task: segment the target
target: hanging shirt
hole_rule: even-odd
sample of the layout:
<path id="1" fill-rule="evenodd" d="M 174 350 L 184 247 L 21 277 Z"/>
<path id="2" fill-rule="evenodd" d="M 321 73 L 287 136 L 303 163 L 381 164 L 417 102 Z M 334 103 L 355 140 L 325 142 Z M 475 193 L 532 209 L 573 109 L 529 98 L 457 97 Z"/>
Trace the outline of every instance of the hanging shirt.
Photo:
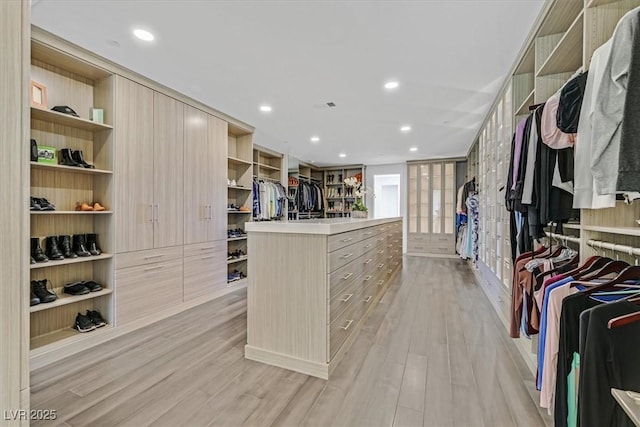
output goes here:
<path id="1" fill-rule="evenodd" d="M 568 134 L 563 133 L 557 126 L 557 121 L 556 117 L 559 106 L 560 94 L 556 93 L 550 97 L 545 104 L 541 120 L 541 134 L 543 143 L 554 149 L 560 149 L 572 147 L 573 143 Z"/>

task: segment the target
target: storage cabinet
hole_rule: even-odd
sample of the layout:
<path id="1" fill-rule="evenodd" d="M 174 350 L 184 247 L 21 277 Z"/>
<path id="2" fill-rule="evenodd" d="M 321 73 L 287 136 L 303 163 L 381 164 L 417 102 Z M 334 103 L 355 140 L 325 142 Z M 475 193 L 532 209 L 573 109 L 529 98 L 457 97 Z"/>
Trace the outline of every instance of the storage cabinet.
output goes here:
<path id="1" fill-rule="evenodd" d="M 408 174 L 408 253 L 419 254 L 455 254 L 455 215 L 457 191 L 455 185 L 456 171 L 455 160 L 450 161 L 434 162 L 408 163 Z"/>

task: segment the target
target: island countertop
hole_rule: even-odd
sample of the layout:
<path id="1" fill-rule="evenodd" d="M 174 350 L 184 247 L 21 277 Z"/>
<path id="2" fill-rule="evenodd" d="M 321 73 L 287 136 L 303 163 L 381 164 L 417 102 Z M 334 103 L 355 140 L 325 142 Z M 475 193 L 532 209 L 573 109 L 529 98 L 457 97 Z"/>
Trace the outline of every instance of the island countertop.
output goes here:
<path id="1" fill-rule="evenodd" d="M 402 217 L 383 218 L 373 219 L 365 219 L 344 217 L 342 218 L 332 218 L 303 220 L 281 221 L 255 222 L 247 222 L 245 225 L 245 231 L 249 232 L 280 233 L 305 234 L 314 234 L 329 235 L 347 232 L 377 225 L 399 221 Z"/>

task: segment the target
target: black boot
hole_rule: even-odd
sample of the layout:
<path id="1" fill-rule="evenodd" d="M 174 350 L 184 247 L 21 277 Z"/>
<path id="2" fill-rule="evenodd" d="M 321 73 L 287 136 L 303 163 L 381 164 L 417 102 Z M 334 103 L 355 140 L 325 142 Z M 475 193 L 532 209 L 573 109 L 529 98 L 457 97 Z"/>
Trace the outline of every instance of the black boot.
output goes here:
<path id="1" fill-rule="evenodd" d="M 71 245 L 71 235 L 62 235 L 58 237 L 59 247 L 63 254 L 64 258 L 71 258 L 69 259 L 77 258 L 77 254 L 73 252 Z"/>
<path id="2" fill-rule="evenodd" d="M 34 295 L 39 299 L 41 303 L 49 303 L 54 301 L 57 299 L 57 295 L 53 292 L 48 289 L 47 284 L 47 278 L 39 281 L 35 280 L 31 280 L 31 290 Z"/>
<path id="3" fill-rule="evenodd" d="M 67 166 L 79 167 L 83 166 L 77 163 L 73 158 L 72 154 L 72 150 L 69 148 L 64 148 L 60 150 L 60 155 L 59 164 Z"/>
<path id="4" fill-rule="evenodd" d="M 73 151 L 72 152 L 72 157 L 74 161 L 78 163 L 81 167 L 88 168 L 95 168 L 95 166 L 89 164 L 84 160 L 82 151 L 80 150 L 75 150 Z"/>
<path id="5" fill-rule="evenodd" d="M 86 249 L 85 236 L 84 234 L 79 234 L 77 235 L 73 235 L 73 251 L 80 257 L 87 257 L 91 255 Z"/>
<path id="6" fill-rule="evenodd" d="M 57 236 L 49 236 L 45 238 L 46 253 L 47 257 L 51 260 L 60 260 L 64 259 L 63 253 L 60 250 L 58 244 L 58 240 Z"/>
<path id="7" fill-rule="evenodd" d="M 31 240 L 31 255 L 36 262 L 47 262 L 49 259 L 45 254 L 41 248 L 40 245 L 40 239 L 37 237 L 32 237 Z"/>
<path id="8" fill-rule="evenodd" d="M 86 245 L 88 250 L 91 254 L 92 255 L 96 256 L 101 254 L 101 250 L 98 244 L 97 239 L 97 234 L 93 233 L 88 233 L 86 236 Z"/>

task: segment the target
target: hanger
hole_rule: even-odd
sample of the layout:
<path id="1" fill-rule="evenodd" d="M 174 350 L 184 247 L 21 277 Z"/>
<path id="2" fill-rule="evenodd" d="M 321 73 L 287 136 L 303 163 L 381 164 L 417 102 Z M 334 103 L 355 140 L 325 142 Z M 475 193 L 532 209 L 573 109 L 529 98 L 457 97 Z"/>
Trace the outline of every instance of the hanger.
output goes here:
<path id="1" fill-rule="evenodd" d="M 597 270 L 601 268 L 608 263 L 612 261 L 610 258 L 608 258 L 597 256 L 593 256 L 588 258 L 583 265 L 573 270 L 569 271 L 565 273 L 567 276 L 571 276 L 575 278 L 578 278 L 584 275 Z"/>
<path id="2" fill-rule="evenodd" d="M 608 321 L 608 329 L 612 329 L 618 327 L 623 326 L 634 323 L 640 321 L 640 312 L 635 312 L 637 313 L 632 313 L 614 318 Z M 638 297 L 634 299 L 629 301 L 637 304 L 640 300 Z"/>
<path id="3" fill-rule="evenodd" d="M 640 266 L 629 266 L 621 271 L 616 278 L 608 282 L 594 286 L 581 292 L 585 295 L 590 295 L 596 292 L 611 290 L 613 290 L 617 285 L 624 284 L 625 281 L 632 280 L 640 280 Z M 574 287 L 580 282 L 573 282 L 570 287 Z M 616 260 L 610 264 L 617 262 Z"/>
<path id="4" fill-rule="evenodd" d="M 611 261 L 598 270 L 594 271 L 589 274 L 585 273 L 581 274 L 577 277 L 573 277 L 576 279 L 580 278 L 581 280 L 588 281 L 593 279 L 600 278 L 606 275 L 613 273 L 620 273 L 626 268 L 630 265 L 623 261 Z"/>

